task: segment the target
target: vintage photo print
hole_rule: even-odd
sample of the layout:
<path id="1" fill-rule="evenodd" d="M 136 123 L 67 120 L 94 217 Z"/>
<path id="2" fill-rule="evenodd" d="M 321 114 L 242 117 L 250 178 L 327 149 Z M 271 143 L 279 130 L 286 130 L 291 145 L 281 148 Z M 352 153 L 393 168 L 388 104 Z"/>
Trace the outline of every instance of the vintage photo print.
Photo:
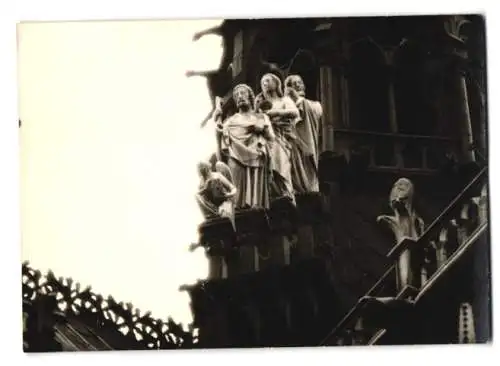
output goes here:
<path id="1" fill-rule="evenodd" d="M 197 20 L 159 20 L 63 22 L 22 22 L 18 24 L 19 130 L 21 145 L 21 183 L 23 350 L 29 352 L 390 345 L 489 343 L 492 337 L 485 17 L 480 14 L 424 15 Z"/>

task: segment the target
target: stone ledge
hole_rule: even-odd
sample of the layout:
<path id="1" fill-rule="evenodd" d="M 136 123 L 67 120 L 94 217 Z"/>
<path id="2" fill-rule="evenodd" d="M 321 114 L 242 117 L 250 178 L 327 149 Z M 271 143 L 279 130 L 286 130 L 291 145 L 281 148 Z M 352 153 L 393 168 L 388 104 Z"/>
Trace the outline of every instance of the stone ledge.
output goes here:
<path id="1" fill-rule="evenodd" d="M 256 242 L 273 234 L 289 236 L 296 233 L 298 228 L 303 225 L 309 225 L 325 221 L 329 214 L 325 199 L 321 193 L 300 194 L 296 196 L 297 207 L 293 206 L 288 199 L 279 199 L 272 202 L 270 209 L 244 209 L 236 211 L 235 220 L 236 232 L 227 218 L 214 217 L 205 221 L 198 227 L 199 235 L 199 246 L 221 250 L 226 250 Z"/>

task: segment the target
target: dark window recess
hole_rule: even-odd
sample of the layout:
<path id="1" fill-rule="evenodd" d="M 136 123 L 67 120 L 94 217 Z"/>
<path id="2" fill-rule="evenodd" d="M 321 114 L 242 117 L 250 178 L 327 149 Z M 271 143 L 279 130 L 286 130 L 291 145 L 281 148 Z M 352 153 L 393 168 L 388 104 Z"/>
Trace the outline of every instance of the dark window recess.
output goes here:
<path id="1" fill-rule="evenodd" d="M 395 165 L 394 146 L 392 142 L 389 140 L 384 144 L 378 144 L 374 146 L 374 158 L 376 166 L 391 166 Z"/>
<path id="2" fill-rule="evenodd" d="M 423 146 L 418 142 L 411 141 L 406 144 L 402 150 L 402 154 L 405 168 L 423 168 L 423 161 L 422 152 Z"/>
<path id="3" fill-rule="evenodd" d="M 359 41 L 352 46 L 351 53 L 351 62 L 349 68 L 349 92 L 350 110 L 351 128 L 359 130 L 382 132 L 390 132 L 389 116 L 388 111 L 388 90 L 387 75 L 383 55 L 378 47 L 372 41 Z"/>
<path id="4" fill-rule="evenodd" d="M 430 73 L 426 64 L 430 62 L 426 57 L 425 52 L 418 46 L 410 41 L 403 46 L 396 52 L 394 60 L 395 62 L 394 85 L 398 128 L 399 132 L 405 134 L 432 135 L 436 133 L 438 124 L 434 101 L 437 97 L 435 84 L 436 80 Z"/>

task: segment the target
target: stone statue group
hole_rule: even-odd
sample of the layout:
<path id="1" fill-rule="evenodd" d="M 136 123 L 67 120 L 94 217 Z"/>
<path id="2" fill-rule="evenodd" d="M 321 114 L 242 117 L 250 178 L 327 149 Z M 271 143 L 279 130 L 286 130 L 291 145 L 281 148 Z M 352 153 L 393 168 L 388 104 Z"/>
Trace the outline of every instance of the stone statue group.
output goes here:
<path id="1" fill-rule="evenodd" d="M 261 92 L 256 96 L 251 87 L 242 83 L 234 87 L 232 96 L 237 109 L 236 113 L 223 120 L 221 100 L 217 98 L 212 118 L 216 126 L 217 152 L 217 161 L 214 165 L 207 161 L 199 163 L 198 170 L 201 181 L 196 198 L 205 218 L 220 216 L 229 218 L 234 225 L 234 209 L 261 208 L 269 208 L 270 202 L 276 199 L 285 199 L 295 206 L 295 194 L 319 191 L 318 170 L 318 162 L 322 115 L 322 108 L 319 102 L 305 99 L 305 85 L 300 75 L 289 75 L 284 82 L 284 91 L 281 79 L 273 73 L 267 73 L 261 79 Z"/>

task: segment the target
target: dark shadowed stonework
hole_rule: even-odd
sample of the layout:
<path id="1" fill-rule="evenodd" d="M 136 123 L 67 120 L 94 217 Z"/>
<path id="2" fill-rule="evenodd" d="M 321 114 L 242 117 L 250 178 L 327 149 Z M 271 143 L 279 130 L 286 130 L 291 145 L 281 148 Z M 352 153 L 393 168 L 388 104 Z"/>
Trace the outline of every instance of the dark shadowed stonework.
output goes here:
<path id="1" fill-rule="evenodd" d="M 218 71 L 206 74 L 213 96 L 223 97 L 222 120 L 237 111 L 231 96 L 235 85 L 245 83 L 259 94 L 263 74 L 274 73 L 283 82 L 288 75 L 299 74 L 304 81 L 307 99 L 320 101 L 322 108 L 319 169 L 320 192 L 296 194 L 296 207 L 283 200 L 274 200 L 268 209 L 237 210 L 235 232 L 226 218 L 211 218 L 199 227 L 200 245 L 206 249 L 211 269 L 209 278 L 196 284 L 183 286 L 190 294 L 201 347 L 229 347 L 486 342 L 490 339 L 489 233 L 487 209 L 487 160 L 484 19 L 477 15 L 457 16 L 434 16 L 296 19 L 227 20 L 213 32 L 223 36 L 226 47 L 222 64 Z M 405 197 L 389 202 L 391 187 L 401 177 L 412 183 L 411 202 Z"/>
<path id="2" fill-rule="evenodd" d="M 186 331 L 171 319 L 164 321 L 153 318 L 149 312 L 141 312 L 129 303 L 117 302 L 110 296 L 106 298 L 91 291 L 90 287 L 83 288 L 71 279 L 58 278 L 51 272 L 45 275 L 26 264 L 22 265 L 23 287 L 23 348 L 25 352 L 76 351 L 117 350 L 178 349 L 196 347 L 197 340 L 192 330 Z"/>
<path id="3" fill-rule="evenodd" d="M 283 84 L 288 75 L 301 75 L 308 99 L 319 102 L 322 110 L 318 144 L 318 165 L 319 191 L 295 193 L 292 200 L 275 196 L 263 207 L 232 207 L 229 198 L 209 207 L 214 212 L 199 227 L 199 242 L 190 248 L 203 247 L 211 266 L 208 279 L 180 287 L 190 295 L 194 322 L 187 333 L 171 320 L 165 323 L 134 312 L 132 308 L 73 287 L 49 274 L 46 285 L 41 284 L 39 273 L 23 265 L 23 307 L 28 319 L 24 335 L 26 351 L 72 350 L 213 348 L 230 347 L 462 343 L 487 343 L 491 338 L 490 238 L 488 202 L 488 165 L 485 30 L 484 18 L 478 15 L 228 20 L 220 26 L 197 34 L 195 40 L 210 32 L 223 36 L 225 50 L 220 70 L 205 73 L 211 94 L 219 121 L 226 121 L 237 111 L 232 88 L 246 83 L 258 98 L 263 74 L 274 73 Z M 223 169 L 207 177 L 223 184 L 224 192 L 234 192 L 230 173 Z M 66 311 L 52 295 L 60 292 L 71 307 Z M 141 336 L 120 333 L 123 327 L 136 330 Z M 230 210 L 217 215 L 217 209 L 227 203 Z M 220 154 L 214 153 L 209 165 L 216 166 Z M 202 124 L 211 123 L 212 112 Z M 82 306 L 87 296 L 92 305 Z M 126 325 L 114 318 L 119 315 Z"/>

